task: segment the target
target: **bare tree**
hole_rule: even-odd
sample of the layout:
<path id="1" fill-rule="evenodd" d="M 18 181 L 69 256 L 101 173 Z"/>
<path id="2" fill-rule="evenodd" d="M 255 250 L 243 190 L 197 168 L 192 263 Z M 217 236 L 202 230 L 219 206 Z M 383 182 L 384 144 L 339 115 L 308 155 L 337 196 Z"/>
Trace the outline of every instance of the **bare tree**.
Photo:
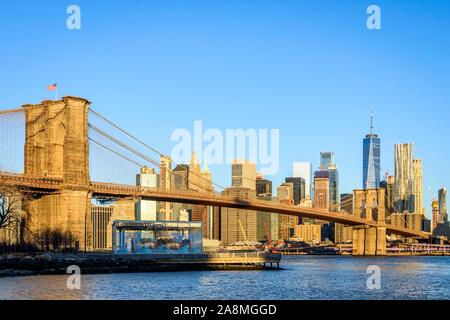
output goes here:
<path id="1" fill-rule="evenodd" d="M 21 218 L 22 204 L 23 198 L 20 192 L 16 188 L 10 187 L 0 186 L 0 229 L 4 229 L 9 228 L 16 226 L 21 223 Z"/>

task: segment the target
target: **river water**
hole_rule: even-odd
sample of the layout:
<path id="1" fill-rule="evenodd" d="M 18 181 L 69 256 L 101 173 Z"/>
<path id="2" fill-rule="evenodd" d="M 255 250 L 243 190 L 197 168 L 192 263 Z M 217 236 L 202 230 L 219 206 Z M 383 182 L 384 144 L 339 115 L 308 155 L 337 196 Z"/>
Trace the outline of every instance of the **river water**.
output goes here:
<path id="1" fill-rule="evenodd" d="M 68 275 L 56 276 L 40 276 L 9 278 L 0 278 L 0 299 L 106 299 L 149 300 L 153 299 L 168 300 L 239 300 L 243 299 L 254 300 L 287 300 L 330 299 L 334 300 L 363 299 L 450 299 L 450 257 L 406 257 L 360 258 L 337 256 L 291 256 L 282 258 L 283 270 L 271 271 L 212 271 L 93 275 L 82 275 L 80 290 L 67 290 Z M 370 290 L 366 284 L 370 276 L 367 272 L 369 266 L 379 266 L 381 289 Z"/>

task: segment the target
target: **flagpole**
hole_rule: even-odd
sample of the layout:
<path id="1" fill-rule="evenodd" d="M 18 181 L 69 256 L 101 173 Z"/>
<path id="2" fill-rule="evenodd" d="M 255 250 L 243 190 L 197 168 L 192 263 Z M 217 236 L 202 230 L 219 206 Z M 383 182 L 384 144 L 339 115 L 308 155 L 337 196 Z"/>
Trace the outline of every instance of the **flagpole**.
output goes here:
<path id="1" fill-rule="evenodd" d="M 58 87 L 56 87 L 55 94 L 55 101 L 59 100 L 58 99 Z"/>

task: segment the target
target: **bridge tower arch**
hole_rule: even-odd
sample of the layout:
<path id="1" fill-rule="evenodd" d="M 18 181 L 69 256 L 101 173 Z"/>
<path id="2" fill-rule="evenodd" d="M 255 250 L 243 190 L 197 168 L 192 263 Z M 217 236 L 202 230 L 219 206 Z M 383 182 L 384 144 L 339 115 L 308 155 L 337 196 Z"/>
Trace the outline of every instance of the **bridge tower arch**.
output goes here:
<path id="1" fill-rule="evenodd" d="M 379 189 L 354 190 L 354 198 L 355 204 L 365 204 L 365 206 L 356 205 L 354 209 L 354 214 L 358 217 L 363 218 L 369 222 L 373 222 L 377 223 L 377 226 L 368 225 L 362 225 L 353 227 L 353 256 L 381 256 L 386 255 L 386 227 L 385 216 L 386 212 L 385 201 L 385 190 L 381 188 Z"/>
<path id="2" fill-rule="evenodd" d="M 29 104 L 23 106 L 25 114 L 25 130 L 24 173 L 27 176 L 43 178 L 54 178 L 62 180 L 62 188 L 58 194 L 44 195 L 29 201 L 25 205 L 28 213 L 27 226 L 30 231 L 29 237 L 38 237 L 42 232 L 58 230 L 62 232 L 70 232 L 75 239 L 77 245 L 81 250 L 90 248 L 90 206 L 91 200 L 89 166 L 88 117 L 90 102 L 84 99 L 76 97 L 65 97 L 57 101 L 43 101 L 42 103 L 33 105 Z"/>

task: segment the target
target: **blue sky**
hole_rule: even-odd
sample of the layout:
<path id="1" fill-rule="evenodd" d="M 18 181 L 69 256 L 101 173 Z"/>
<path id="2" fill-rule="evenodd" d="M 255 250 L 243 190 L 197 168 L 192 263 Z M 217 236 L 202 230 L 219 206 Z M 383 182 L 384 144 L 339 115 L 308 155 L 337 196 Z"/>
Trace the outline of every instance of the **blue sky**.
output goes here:
<path id="1" fill-rule="evenodd" d="M 339 168 L 342 194 L 362 185 L 362 140 L 369 129 L 368 115 L 371 106 L 375 107 L 375 130 L 382 138 L 382 169 L 392 172 L 394 143 L 410 142 L 415 144 L 415 156 L 424 161 L 424 204 L 429 214 L 430 200 L 440 187 L 450 185 L 449 161 L 450 41 L 450 1 L 355 1 L 299 1 L 238 0 L 216 1 L 105 1 L 4 1 L 0 6 L 0 110 L 53 97 L 45 88 L 56 81 L 60 87 L 59 94 L 82 96 L 92 101 L 95 109 L 162 151 L 169 154 L 174 144 L 169 138 L 177 127 L 193 130 L 194 120 L 202 120 L 205 128 L 232 129 L 237 128 L 280 129 L 280 173 L 270 178 L 277 184 L 292 173 L 292 161 L 311 161 L 317 168 L 320 151 L 333 151 Z M 382 30 L 369 31 L 366 27 L 366 8 L 371 4 L 379 4 L 382 14 Z M 66 29 L 66 8 L 72 4 L 80 5 L 82 15 L 82 30 Z M 211 166 L 214 179 L 221 185 L 230 185 L 230 166 Z"/>

